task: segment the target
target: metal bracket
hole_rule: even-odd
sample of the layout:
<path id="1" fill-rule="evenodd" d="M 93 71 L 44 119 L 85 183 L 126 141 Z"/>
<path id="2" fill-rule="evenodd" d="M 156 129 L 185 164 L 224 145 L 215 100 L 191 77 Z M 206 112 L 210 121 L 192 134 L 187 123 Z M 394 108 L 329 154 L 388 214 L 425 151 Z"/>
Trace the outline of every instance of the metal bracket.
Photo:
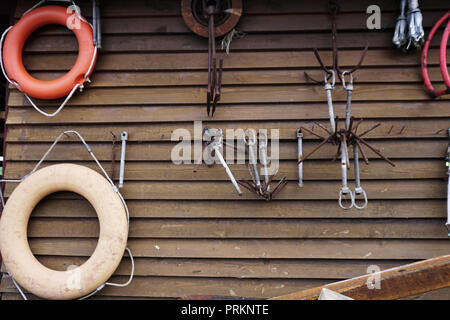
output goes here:
<path id="1" fill-rule="evenodd" d="M 239 196 L 241 196 L 242 192 L 228 165 L 223 157 L 222 153 L 220 150 L 223 145 L 223 133 L 221 129 L 216 130 L 218 131 L 213 132 L 211 128 L 205 127 L 203 130 L 203 136 L 206 142 L 205 147 L 211 146 L 214 151 L 216 156 L 224 168 L 229 178 L 236 190 Z M 202 154 L 205 149 L 204 147 Z M 196 172 L 196 170 L 193 171 Z"/>
<path id="2" fill-rule="evenodd" d="M 300 128 L 297 132 L 298 146 L 298 159 L 301 159 L 303 155 L 303 134 Z M 299 187 L 303 187 L 303 162 L 299 162 L 298 165 L 298 177 L 299 175 L 298 185 Z"/>
<path id="3" fill-rule="evenodd" d="M 119 188 L 121 188 L 123 187 L 124 177 L 125 157 L 126 147 L 126 142 L 128 139 L 128 133 L 124 131 L 124 132 L 121 133 L 122 148 L 121 151 L 120 170 L 119 184 Z"/>
<path id="4" fill-rule="evenodd" d="M 93 18 L 93 36 L 94 46 L 95 46 L 99 49 L 103 48 L 102 47 L 101 26 L 100 2 L 100 1 L 101 0 L 92 0 Z"/>
<path id="5" fill-rule="evenodd" d="M 208 76 L 207 99 L 207 114 L 212 117 L 214 115 L 217 102 L 220 100 L 221 92 L 221 88 L 223 64 L 223 58 L 220 58 L 219 63 L 219 68 L 217 68 L 217 59 L 215 39 L 216 41 L 215 33 L 214 18 L 219 12 L 220 4 L 220 0 L 212 1 L 207 3 L 207 1 L 203 0 L 203 9 L 208 17 L 208 56 Z"/>

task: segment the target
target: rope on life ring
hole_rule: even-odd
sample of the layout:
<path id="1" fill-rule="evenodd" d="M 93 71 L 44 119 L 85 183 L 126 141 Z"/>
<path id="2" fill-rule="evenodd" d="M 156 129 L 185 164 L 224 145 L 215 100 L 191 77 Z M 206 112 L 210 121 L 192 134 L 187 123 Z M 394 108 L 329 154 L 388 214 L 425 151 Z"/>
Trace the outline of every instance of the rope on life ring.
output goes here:
<path id="1" fill-rule="evenodd" d="M 58 114 L 71 98 L 77 89 L 82 91 L 86 82 L 90 82 L 89 78 L 95 65 L 97 57 L 97 47 L 94 43 L 93 34 L 93 27 L 81 16 L 79 12 L 71 7 L 67 8 L 59 6 L 46 6 L 35 9 L 36 5 L 32 10 L 28 10 L 16 24 L 5 30 L 0 40 L 0 63 L 3 74 L 7 80 L 11 84 L 24 94 L 27 99 L 38 112 L 48 117 L 52 117 Z M 45 81 L 34 78 L 25 69 L 22 58 L 23 48 L 30 35 L 39 28 L 52 24 L 56 24 L 65 26 L 74 32 L 78 42 L 79 51 L 77 59 L 71 70 L 59 78 L 54 80 Z M 41 110 L 30 97 L 45 100 L 51 100 L 66 97 L 60 106 L 54 113 L 47 113 Z"/>
<path id="2" fill-rule="evenodd" d="M 130 250 L 126 248 L 129 225 L 129 213 L 128 208 L 123 197 L 93 153 L 90 147 L 79 133 L 75 131 L 62 132 L 31 172 L 23 178 L 18 180 L 1 180 L 0 182 L 20 182 L 9 198 L 6 206 L 0 190 L 0 198 L 4 208 L 0 221 L 0 248 L 7 271 L 23 298 L 27 299 L 20 286 L 40 297 L 51 299 L 84 299 L 91 296 L 101 290 L 107 285 L 112 286 L 124 287 L 130 284 L 134 275 L 134 260 Z M 71 191 L 79 194 L 86 198 L 94 208 L 98 216 L 100 224 L 100 233 L 97 246 L 91 257 L 82 265 L 73 269 L 65 271 L 56 271 L 43 266 L 34 256 L 30 249 L 27 237 L 27 227 L 29 218 L 34 208 L 41 199 L 48 195 L 58 191 Z M 101 170 L 104 176 L 89 168 L 73 164 L 58 164 L 37 170 L 61 138 L 70 133 L 76 134 Z M 122 258 L 126 249 L 131 260 L 131 272 L 129 280 L 125 283 L 119 284 L 105 281 L 114 273 Z"/>

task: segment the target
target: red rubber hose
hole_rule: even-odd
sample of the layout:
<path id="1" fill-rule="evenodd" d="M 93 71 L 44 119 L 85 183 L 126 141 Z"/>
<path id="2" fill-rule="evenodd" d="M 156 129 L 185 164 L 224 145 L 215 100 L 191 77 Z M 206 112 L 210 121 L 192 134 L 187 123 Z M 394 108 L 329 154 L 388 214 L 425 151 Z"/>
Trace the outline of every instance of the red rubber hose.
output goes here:
<path id="1" fill-rule="evenodd" d="M 436 23 L 431 30 L 425 43 L 423 49 L 421 59 L 421 67 L 422 75 L 427 92 L 433 97 L 437 97 L 445 94 L 450 92 L 449 86 L 450 82 L 446 84 L 448 89 L 444 90 L 435 91 L 431 82 L 428 74 L 427 63 L 427 58 L 430 44 L 433 37 L 436 32 L 439 28 L 450 16 L 450 10 L 442 17 Z M 448 78 L 448 72 L 446 64 L 446 48 L 448 39 L 450 24 L 450 20 L 448 26 L 447 24 L 446 32 L 444 32 L 444 36 L 441 42 L 440 58 L 441 68 L 441 73 L 446 75 Z M 441 45 L 445 42 L 445 46 Z M 445 68 L 445 73 L 444 70 L 444 66 Z"/>
<path id="2" fill-rule="evenodd" d="M 450 34 L 450 19 L 446 27 L 441 41 L 440 50 L 440 66 L 442 75 L 445 83 L 447 87 L 447 92 L 450 93 L 450 79 L 449 72 L 447 66 L 447 61 L 446 57 L 447 45 Z"/>

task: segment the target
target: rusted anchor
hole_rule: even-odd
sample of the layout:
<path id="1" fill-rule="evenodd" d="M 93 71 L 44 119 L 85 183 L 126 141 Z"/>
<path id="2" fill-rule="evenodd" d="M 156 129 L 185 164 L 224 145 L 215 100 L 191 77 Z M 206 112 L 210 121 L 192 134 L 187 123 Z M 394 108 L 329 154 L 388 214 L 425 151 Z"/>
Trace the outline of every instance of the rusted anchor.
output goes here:
<path id="1" fill-rule="evenodd" d="M 363 120 L 359 120 L 354 126 L 354 119 L 351 115 L 351 108 L 352 94 L 354 89 L 353 84 L 353 73 L 360 68 L 368 50 L 368 46 L 365 46 L 358 64 L 351 69 L 343 71 L 340 67 L 338 57 L 337 34 L 336 17 L 339 10 L 339 5 L 338 0 L 329 0 L 329 7 L 331 18 L 333 61 L 331 68 L 326 67 L 316 48 L 314 53 L 321 67 L 324 71 L 324 81 L 322 82 L 314 79 L 305 72 L 305 77 L 316 83 L 324 83 L 324 88 L 326 92 L 329 114 L 330 130 L 321 124 L 316 122 L 316 124 L 329 135 L 325 137 L 320 135 L 305 127 L 300 127 L 299 132 L 307 132 L 323 140 L 310 152 L 303 157 L 303 153 L 299 153 L 298 165 L 300 164 L 327 143 L 331 143 L 337 146 L 338 150 L 334 160 L 341 157 L 342 175 L 342 187 L 339 193 L 339 206 L 344 209 L 349 209 L 353 207 L 360 209 L 364 209 L 368 202 L 366 193 L 362 188 L 360 184 L 359 165 L 359 152 L 367 165 L 368 159 L 362 147 L 363 145 L 371 150 L 391 165 L 396 165 L 379 151 L 362 138 L 381 124 L 378 123 L 359 135 L 356 131 Z M 338 130 L 338 117 L 334 115 L 332 96 L 336 81 L 336 76 L 339 78 L 345 91 L 347 92 L 347 99 L 345 119 L 345 127 Z M 354 148 L 355 174 L 355 180 L 356 186 L 353 192 L 347 185 L 347 171 L 349 168 L 350 162 L 348 154 L 348 148 L 351 144 Z M 363 200 L 362 205 L 356 203 L 356 195 L 363 195 Z M 344 196 L 350 196 L 350 205 L 343 205 Z M 299 178 L 301 178 L 302 172 L 299 168 Z M 348 77 L 348 81 L 346 83 L 346 77 Z"/>
<path id="2" fill-rule="evenodd" d="M 343 72 L 340 67 L 339 62 L 338 48 L 337 41 L 337 15 L 340 8 L 338 0 L 331 0 L 328 2 L 331 19 L 332 42 L 333 60 L 331 68 L 326 67 L 317 49 L 318 48 L 313 48 L 315 56 L 319 63 L 321 67 L 327 75 L 327 80 L 331 75 L 330 69 L 334 71 L 338 76 L 340 80 L 342 80 L 341 76 Z M 368 45 L 364 48 L 359 61 L 350 71 L 347 71 L 347 73 L 351 74 L 358 70 L 362 64 L 364 60 L 368 50 L 368 46 Z M 319 80 L 316 80 L 310 76 L 305 72 L 305 77 L 313 82 L 318 83 L 318 84 L 323 82 Z"/>
<path id="3" fill-rule="evenodd" d="M 223 68 L 223 60 L 221 57 L 217 66 L 216 38 L 224 35 L 231 31 L 237 23 L 242 13 L 242 0 L 182 0 L 181 5 L 183 18 L 188 27 L 195 33 L 203 37 L 207 37 L 209 42 L 208 47 L 208 82 L 206 102 L 207 112 L 208 116 L 213 116 L 215 112 L 216 106 L 221 97 L 222 74 Z"/>
<path id="4" fill-rule="evenodd" d="M 247 166 L 251 179 L 251 181 L 243 179 L 236 182 L 240 185 L 258 196 L 268 201 L 273 200 L 277 195 L 287 184 L 287 178 L 283 177 L 271 191 L 271 184 L 275 175 L 273 174 L 269 176 L 268 172 L 267 145 L 267 136 L 265 133 L 259 132 L 259 139 L 256 139 L 256 133 L 253 129 L 245 131 L 244 140 L 245 144 L 248 145 L 249 153 L 249 162 Z M 256 145 L 259 142 L 260 158 L 261 158 L 262 172 L 264 179 L 260 180 L 259 170 L 255 153 Z"/>

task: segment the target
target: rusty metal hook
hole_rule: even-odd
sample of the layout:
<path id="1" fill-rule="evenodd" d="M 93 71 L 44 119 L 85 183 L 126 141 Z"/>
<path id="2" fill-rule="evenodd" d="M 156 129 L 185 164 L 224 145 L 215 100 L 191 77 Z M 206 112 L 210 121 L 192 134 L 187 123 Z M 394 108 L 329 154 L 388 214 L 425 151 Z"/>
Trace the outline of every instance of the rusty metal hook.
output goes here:
<path id="1" fill-rule="evenodd" d="M 331 0 L 328 3 L 330 16 L 331 16 L 332 47 L 333 54 L 332 61 L 332 67 L 327 67 L 323 61 L 317 49 L 318 48 L 314 48 L 314 54 L 321 67 L 326 74 L 327 80 L 331 75 L 330 70 L 333 70 L 338 76 L 342 82 L 342 76 L 341 76 L 343 72 L 339 64 L 339 55 L 337 41 L 337 30 L 336 17 L 338 13 L 340 8 L 338 0 Z M 359 62 L 349 71 L 347 73 L 351 74 L 360 68 L 364 60 L 368 50 L 368 45 L 366 45 L 361 55 Z M 318 84 L 323 82 L 313 78 L 305 72 L 304 74 L 306 79 Z"/>
<path id="2" fill-rule="evenodd" d="M 214 116 L 216 105 L 220 99 L 221 93 L 223 62 L 222 58 L 219 59 L 219 68 L 217 68 L 217 57 L 215 41 L 216 40 L 215 33 L 214 16 L 220 13 L 220 0 L 210 1 L 202 0 L 204 14 L 208 16 L 208 64 L 208 77 L 207 100 L 206 102 L 207 106 L 207 112 L 208 116 Z"/>

